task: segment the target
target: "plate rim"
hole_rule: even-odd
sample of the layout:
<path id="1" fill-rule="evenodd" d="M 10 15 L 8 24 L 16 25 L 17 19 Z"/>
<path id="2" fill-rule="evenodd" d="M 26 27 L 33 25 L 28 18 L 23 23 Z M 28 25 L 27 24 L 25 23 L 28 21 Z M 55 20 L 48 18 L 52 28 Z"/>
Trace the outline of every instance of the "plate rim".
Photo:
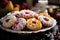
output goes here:
<path id="1" fill-rule="evenodd" d="M 47 28 L 41 29 L 37 31 L 17 31 L 9 29 L 7 29 L 3 27 L 0 25 L 0 27 L 1 29 L 6 31 L 9 32 L 21 34 L 22 32 L 24 34 L 29 33 L 29 34 L 33 33 L 44 32 L 51 29 L 51 28 L 55 27 L 55 26 L 57 23 L 55 19 L 53 18 L 51 18 L 53 22 L 53 26 Z"/>

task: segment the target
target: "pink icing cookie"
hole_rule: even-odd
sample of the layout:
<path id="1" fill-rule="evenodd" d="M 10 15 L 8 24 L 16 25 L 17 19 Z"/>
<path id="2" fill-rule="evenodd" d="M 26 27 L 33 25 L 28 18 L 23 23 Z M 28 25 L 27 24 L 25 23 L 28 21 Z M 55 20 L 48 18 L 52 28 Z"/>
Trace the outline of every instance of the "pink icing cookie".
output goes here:
<path id="1" fill-rule="evenodd" d="M 36 13 L 30 10 L 21 10 L 20 13 L 20 17 L 28 19 L 33 17 L 36 16 Z"/>
<path id="2" fill-rule="evenodd" d="M 20 31 L 18 30 L 23 30 L 26 24 L 26 20 L 23 18 L 17 18 L 17 22 L 13 25 L 12 29 L 15 30 Z"/>

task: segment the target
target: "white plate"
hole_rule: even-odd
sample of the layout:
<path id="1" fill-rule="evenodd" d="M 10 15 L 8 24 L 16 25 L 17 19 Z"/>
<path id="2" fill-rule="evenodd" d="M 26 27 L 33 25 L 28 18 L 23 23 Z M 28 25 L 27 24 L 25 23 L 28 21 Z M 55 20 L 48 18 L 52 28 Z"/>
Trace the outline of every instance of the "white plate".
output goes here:
<path id="1" fill-rule="evenodd" d="M 52 17 L 53 25 L 54 26 L 46 28 L 38 30 L 39 31 L 16 31 L 9 29 L 7 29 L 3 27 L 0 25 L 0 28 L 4 30 L 9 32 L 21 34 L 22 32 L 23 34 L 30 33 L 28 34 L 34 33 L 43 32 L 49 30 L 54 27 L 55 27 L 55 26 L 57 23 L 55 19 L 53 18 Z"/>

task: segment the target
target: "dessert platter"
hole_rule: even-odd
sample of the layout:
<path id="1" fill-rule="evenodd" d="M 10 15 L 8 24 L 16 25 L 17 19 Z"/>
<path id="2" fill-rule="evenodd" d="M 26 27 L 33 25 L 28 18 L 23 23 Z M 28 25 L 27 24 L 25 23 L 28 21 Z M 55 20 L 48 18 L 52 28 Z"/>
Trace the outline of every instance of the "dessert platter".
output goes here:
<path id="1" fill-rule="evenodd" d="M 12 5 L 10 6 L 9 4 L 11 4 L 11 1 L 7 5 L 9 5 L 9 6 L 5 8 L 6 10 L 9 9 L 10 12 L 9 13 L 7 13 L 7 15 L 4 16 L 4 17 L 1 17 L 1 19 L 0 19 L 0 28 L 6 31 L 5 31 L 12 32 L 12 33 L 19 33 L 20 34 L 20 33 L 38 33 L 38 32 L 44 32 L 44 31 L 50 30 L 52 28 L 56 25 L 57 22 L 56 21 L 54 18 L 51 17 L 48 13 L 45 13 L 43 12 L 43 13 L 36 13 L 36 12 L 29 9 L 23 9 L 23 10 L 19 10 L 18 6 L 17 8 L 13 9 L 13 7 L 11 7 Z M 11 7 L 10 10 L 9 7 Z M 11 10 L 13 10 L 12 12 Z"/>
<path id="2" fill-rule="evenodd" d="M 20 10 L 22 11 L 18 11 L 10 12 L 5 16 L 0 19 L 0 28 L 2 28 L 4 30 L 16 33 L 33 33 L 42 32 L 48 30 L 52 28 L 56 25 L 56 20 L 49 15 L 50 14 L 43 13 L 37 14 L 34 12 L 30 10 Z"/>

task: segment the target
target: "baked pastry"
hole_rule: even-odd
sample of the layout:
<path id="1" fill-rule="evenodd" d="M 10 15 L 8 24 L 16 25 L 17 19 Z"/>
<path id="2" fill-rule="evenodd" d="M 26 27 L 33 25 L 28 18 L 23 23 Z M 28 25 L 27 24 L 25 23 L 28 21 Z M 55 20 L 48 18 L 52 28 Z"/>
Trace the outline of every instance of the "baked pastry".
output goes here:
<path id="1" fill-rule="evenodd" d="M 41 21 L 40 21 L 35 18 L 30 18 L 32 19 L 28 19 L 27 22 L 27 28 L 31 30 L 38 30 L 42 28 L 42 26 Z"/>
<path id="2" fill-rule="evenodd" d="M 39 15 L 35 13 L 36 14 L 32 14 L 32 18 L 34 18 L 38 19 L 38 17 Z"/>
<path id="3" fill-rule="evenodd" d="M 26 25 L 26 20 L 23 18 L 17 18 L 17 19 L 16 23 L 12 26 L 12 29 L 17 31 L 22 30 L 23 30 Z"/>
<path id="4" fill-rule="evenodd" d="M 13 11 L 7 14 L 8 15 L 13 15 L 20 18 L 26 18 L 27 19 L 31 18 L 35 17 L 33 18 L 38 18 L 38 14 L 37 14 L 34 12 L 30 10 L 23 10 L 19 11 Z"/>
<path id="5" fill-rule="evenodd" d="M 53 25 L 52 19 L 45 16 L 39 16 L 38 18 L 42 23 L 44 26 L 49 27 Z"/>
<path id="6" fill-rule="evenodd" d="M 51 16 L 49 14 L 45 13 L 40 13 L 39 16 L 45 16 L 49 18 L 51 18 Z"/>
<path id="7" fill-rule="evenodd" d="M 4 26 L 2 27 L 9 28 L 17 21 L 17 18 L 13 15 L 7 15 L 1 19 L 3 23 L 2 25 Z"/>
<path id="8" fill-rule="evenodd" d="M 10 12 L 6 15 L 13 15 L 17 17 L 20 17 L 20 11 L 11 11 L 13 12 Z"/>
<path id="9" fill-rule="evenodd" d="M 36 13 L 30 10 L 21 10 L 20 13 L 20 17 L 22 17 L 28 19 L 34 17 L 36 17 L 37 19 L 38 13 L 36 16 Z"/>

